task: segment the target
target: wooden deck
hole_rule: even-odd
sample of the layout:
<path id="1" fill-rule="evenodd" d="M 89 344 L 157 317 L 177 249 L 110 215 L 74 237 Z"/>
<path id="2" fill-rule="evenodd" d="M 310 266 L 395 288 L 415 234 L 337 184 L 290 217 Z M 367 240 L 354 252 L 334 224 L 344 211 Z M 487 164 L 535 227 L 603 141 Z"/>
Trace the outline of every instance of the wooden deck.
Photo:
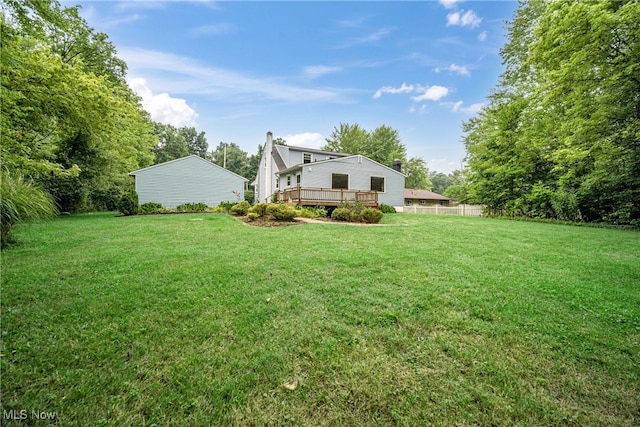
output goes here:
<path id="1" fill-rule="evenodd" d="M 378 195 L 377 191 L 348 190 L 346 189 L 333 189 L 313 188 L 298 187 L 283 190 L 277 193 L 279 202 L 292 203 L 301 206 L 337 206 L 344 201 L 359 202 L 368 207 L 378 207 Z"/>

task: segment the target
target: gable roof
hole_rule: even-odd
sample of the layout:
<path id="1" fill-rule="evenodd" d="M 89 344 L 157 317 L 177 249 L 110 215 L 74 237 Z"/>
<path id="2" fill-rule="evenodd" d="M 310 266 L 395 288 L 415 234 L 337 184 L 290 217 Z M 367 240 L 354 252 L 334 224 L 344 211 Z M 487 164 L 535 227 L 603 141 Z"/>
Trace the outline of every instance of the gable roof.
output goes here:
<path id="1" fill-rule="evenodd" d="M 272 157 L 275 162 L 278 169 L 279 170 L 281 170 L 286 168 L 286 164 L 283 159 L 278 148 L 277 149 L 278 144 L 274 144 L 272 150 Z"/>
<path id="2" fill-rule="evenodd" d="M 189 159 L 196 159 L 203 162 L 207 163 L 207 165 L 220 169 L 228 173 L 240 178 L 245 181 L 249 180 L 233 172 L 223 168 L 216 164 L 199 156 L 195 155 L 190 155 L 188 156 L 172 160 L 130 172 L 129 175 L 135 176 L 137 174 L 147 171 L 151 169 L 162 167 L 172 163 L 183 161 Z"/>
<path id="3" fill-rule="evenodd" d="M 287 147 L 295 151 L 305 152 L 312 153 L 321 154 L 334 155 L 342 157 L 346 157 L 351 155 L 347 153 L 344 153 L 327 151 L 319 149 L 296 146 L 285 145 L 284 147 Z"/>
<path id="4" fill-rule="evenodd" d="M 317 161 L 317 162 L 297 164 L 286 169 L 278 171 L 277 174 L 287 173 L 301 168 L 305 166 L 312 166 L 318 164 L 333 162 L 344 162 L 345 160 L 357 158 L 359 157 L 367 160 L 377 165 L 390 171 L 403 176 L 406 177 L 406 175 L 367 157 L 363 155 L 347 155 L 349 156 Z"/>
<path id="5" fill-rule="evenodd" d="M 404 199 L 414 199 L 437 200 L 445 200 L 449 201 L 453 199 L 451 199 L 434 192 L 426 190 L 414 189 L 404 189 Z"/>

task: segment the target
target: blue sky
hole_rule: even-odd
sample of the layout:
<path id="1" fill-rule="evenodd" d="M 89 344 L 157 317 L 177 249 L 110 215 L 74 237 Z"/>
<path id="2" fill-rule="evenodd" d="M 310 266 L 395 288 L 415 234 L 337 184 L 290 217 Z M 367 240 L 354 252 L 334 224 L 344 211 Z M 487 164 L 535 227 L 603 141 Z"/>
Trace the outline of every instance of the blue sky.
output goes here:
<path id="1" fill-rule="evenodd" d="M 211 150 L 220 142 L 235 143 L 250 154 L 254 154 L 268 131 L 294 145 L 319 148 L 339 123 L 357 124 L 370 131 L 383 124 L 397 129 L 410 157 L 423 157 L 430 170 L 448 173 L 460 167 L 465 154 L 461 125 L 482 106 L 503 69 L 499 52 L 505 41 L 505 21 L 510 19 L 518 3 L 511 1 L 354 1 L 328 2 L 288 1 L 284 2 L 248 1 L 85 1 L 64 1 L 65 6 L 81 4 L 81 14 L 94 29 L 107 33 L 118 51 L 118 56 L 128 63 L 128 83 L 143 99 L 143 104 L 154 120 L 181 126 L 193 126 L 205 132 Z"/>

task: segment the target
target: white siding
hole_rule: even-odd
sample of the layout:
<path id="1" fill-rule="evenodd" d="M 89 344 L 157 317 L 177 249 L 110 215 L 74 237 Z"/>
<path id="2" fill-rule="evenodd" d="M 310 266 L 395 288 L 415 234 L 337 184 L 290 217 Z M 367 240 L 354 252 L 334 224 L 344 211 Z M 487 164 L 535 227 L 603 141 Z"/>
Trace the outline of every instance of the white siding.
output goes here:
<path id="1" fill-rule="evenodd" d="M 363 156 L 351 156 L 324 162 L 307 164 L 302 167 L 301 187 L 324 188 L 331 188 L 332 182 L 332 173 L 349 174 L 349 189 L 358 190 L 370 190 L 370 180 L 372 176 L 385 178 L 385 191 L 378 194 L 379 203 L 394 206 L 404 206 L 404 189 L 405 175 L 382 165 Z M 295 178 L 292 178 L 292 186 L 295 186 Z M 291 173 L 294 175 L 300 171 Z"/>
<path id="2" fill-rule="evenodd" d="M 173 208 L 184 203 L 205 203 L 209 206 L 217 206 L 224 201 L 238 201 L 244 199 L 244 190 L 246 179 L 197 156 L 189 156 L 130 173 L 135 176 L 135 185 L 140 204 L 151 202 L 159 203 L 168 208 Z"/>

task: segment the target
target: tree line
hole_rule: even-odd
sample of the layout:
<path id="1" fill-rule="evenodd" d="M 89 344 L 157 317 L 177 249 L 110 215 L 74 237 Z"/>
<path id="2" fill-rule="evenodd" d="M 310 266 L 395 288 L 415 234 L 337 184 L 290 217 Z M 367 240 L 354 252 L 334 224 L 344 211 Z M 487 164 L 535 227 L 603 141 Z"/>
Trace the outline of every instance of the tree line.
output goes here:
<path id="1" fill-rule="evenodd" d="M 521 2 L 508 26 L 508 41 L 501 51 L 505 69 L 485 108 L 475 117 L 464 124 L 469 197 L 484 205 L 494 214 L 640 225 L 640 1 L 605 0 L 590 2 L 530 0 Z"/>

